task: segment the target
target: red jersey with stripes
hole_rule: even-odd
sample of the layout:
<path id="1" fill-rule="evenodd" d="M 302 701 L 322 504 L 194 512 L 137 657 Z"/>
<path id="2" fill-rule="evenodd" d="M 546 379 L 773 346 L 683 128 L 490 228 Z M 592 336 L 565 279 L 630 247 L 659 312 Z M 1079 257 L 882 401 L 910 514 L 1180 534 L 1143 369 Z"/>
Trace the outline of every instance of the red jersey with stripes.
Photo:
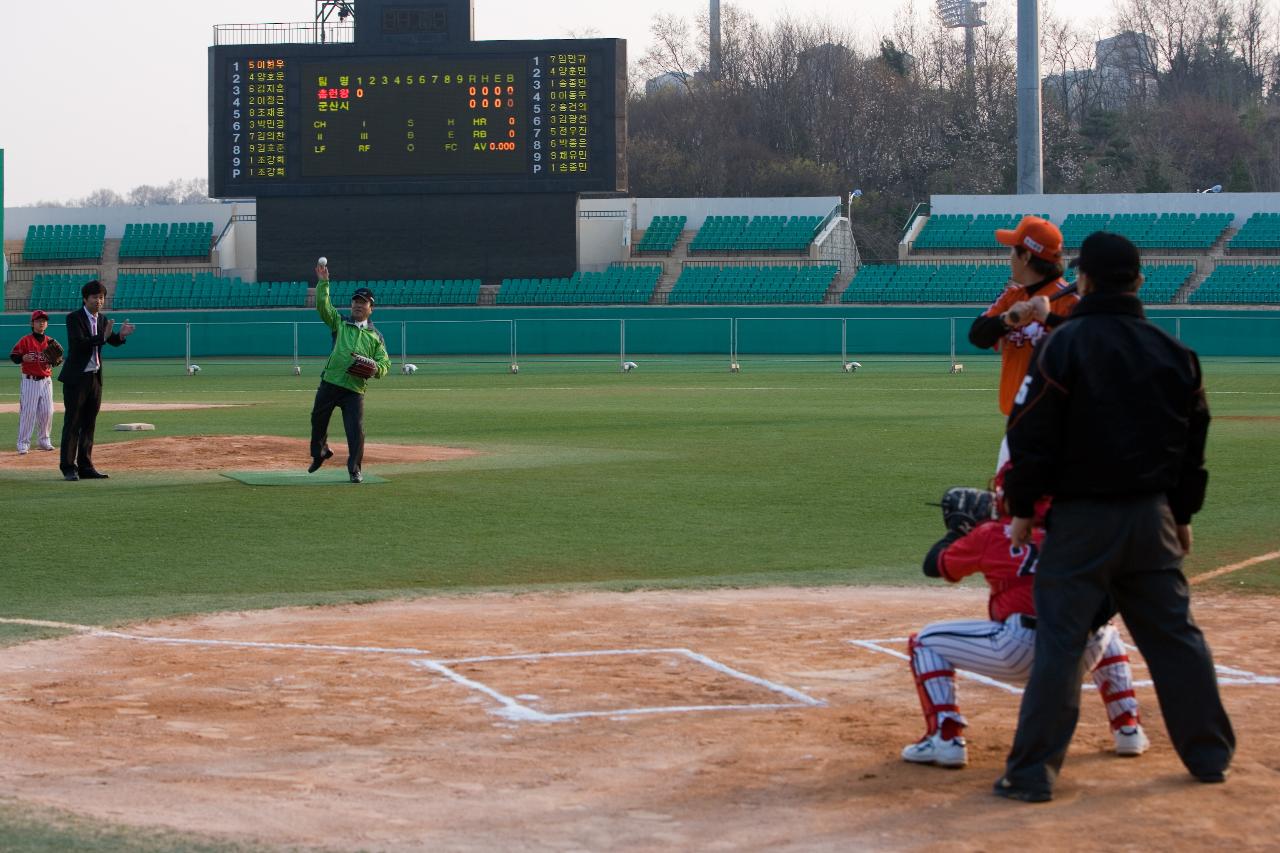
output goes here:
<path id="1" fill-rule="evenodd" d="M 38 379 L 51 377 L 51 367 L 42 357 L 48 344 L 49 338 L 46 334 L 39 341 L 34 334 L 27 334 L 16 343 L 11 352 L 11 357 L 15 356 L 21 358 L 21 371 L 25 375 Z M 36 356 L 28 359 L 28 355 Z"/>
<path id="2" fill-rule="evenodd" d="M 1020 548 L 1013 546 L 1008 534 L 1005 520 L 993 520 L 977 525 L 969 533 L 947 546 L 938 557 L 938 570 L 945 580 L 955 583 L 970 575 L 981 572 L 990 589 L 988 605 L 989 617 L 992 621 L 1002 622 L 1015 612 L 1035 616 L 1033 593 L 1034 572 L 1045 534 L 1042 528 L 1034 528 L 1031 545 Z"/>

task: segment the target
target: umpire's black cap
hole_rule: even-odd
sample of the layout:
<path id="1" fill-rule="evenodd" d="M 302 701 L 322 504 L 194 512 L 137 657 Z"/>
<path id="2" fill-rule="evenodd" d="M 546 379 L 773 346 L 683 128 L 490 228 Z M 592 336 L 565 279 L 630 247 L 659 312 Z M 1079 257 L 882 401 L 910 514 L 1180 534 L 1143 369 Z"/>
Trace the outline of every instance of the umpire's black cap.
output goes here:
<path id="1" fill-rule="evenodd" d="M 1083 241 L 1078 255 L 1070 265 L 1083 271 L 1100 290 L 1129 290 L 1138 279 L 1141 271 L 1141 257 L 1138 249 L 1131 241 L 1119 234 L 1099 231 L 1090 235 Z"/>
<path id="2" fill-rule="evenodd" d="M 352 295 L 352 299 L 360 299 L 369 302 L 371 305 L 376 303 L 373 292 L 368 287 L 360 287 L 355 290 Z"/>

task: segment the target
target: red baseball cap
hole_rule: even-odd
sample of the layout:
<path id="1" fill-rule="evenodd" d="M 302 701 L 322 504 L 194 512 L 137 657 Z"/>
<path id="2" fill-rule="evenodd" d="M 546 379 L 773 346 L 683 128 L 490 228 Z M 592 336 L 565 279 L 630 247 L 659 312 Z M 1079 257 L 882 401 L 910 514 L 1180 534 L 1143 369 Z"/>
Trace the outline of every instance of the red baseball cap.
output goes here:
<path id="1" fill-rule="evenodd" d="M 32 312 L 30 322 L 34 323 L 36 320 L 41 319 L 48 320 L 48 315 L 45 311 L 37 309 Z"/>
<path id="2" fill-rule="evenodd" d="M 1032 254 L 1044 260 L 1056 263 L 1061 261 L 1062 257 L 1063 236 L 1059 228 L 1048 220 L 1031 215 L 1023 217 L 1015 230 L 998 229 L 994 232 L 996 241 L 1007 246 L 1024 248 Z"/>

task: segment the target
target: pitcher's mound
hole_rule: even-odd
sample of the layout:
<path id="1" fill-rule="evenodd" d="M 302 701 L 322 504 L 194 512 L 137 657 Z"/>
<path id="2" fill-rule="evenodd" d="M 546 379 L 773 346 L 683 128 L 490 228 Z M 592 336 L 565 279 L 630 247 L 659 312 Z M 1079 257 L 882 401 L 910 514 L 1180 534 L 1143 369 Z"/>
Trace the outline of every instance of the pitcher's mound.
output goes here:
<path id="1" fill-rule="evenodd" d="M 308 440 L 267 435 L 194 435 L 137 439 L 96 445 L 93 459 L 100 468 L 113 471 L 144 470 L 284 470 L 305 467 L 311 459 Z M 433 462 L 452 460 L 477 455 L 474 450 L 438 446 L 366 443 L 363 465 Z M 22 456 L 13 451 L 0 454 L 0 468 L 34 468 L 57 464 L 57 453 L 33 453 Z M 335 455 L 326 465 L 345 468 L 346 446 L 339 440 L 331 446 Z"/>

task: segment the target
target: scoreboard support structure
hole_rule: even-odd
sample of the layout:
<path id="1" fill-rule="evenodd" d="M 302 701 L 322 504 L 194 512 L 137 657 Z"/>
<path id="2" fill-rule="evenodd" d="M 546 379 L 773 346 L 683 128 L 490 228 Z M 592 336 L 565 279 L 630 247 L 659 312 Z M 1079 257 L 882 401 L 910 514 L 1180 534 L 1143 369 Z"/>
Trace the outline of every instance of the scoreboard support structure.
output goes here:
<path id="1" fill-rule="evenodd" d="M 508 276 L 565 277 L 575 272 L 578 254 L 576 193 L 486 194 L 357 196 L 261 198 L 257 206 L 258 279 L 266 281 L 297 280 L 311 275 L 318 256 L 328 257 L 339 279 L 479 278 L 490 284 Z"/>

